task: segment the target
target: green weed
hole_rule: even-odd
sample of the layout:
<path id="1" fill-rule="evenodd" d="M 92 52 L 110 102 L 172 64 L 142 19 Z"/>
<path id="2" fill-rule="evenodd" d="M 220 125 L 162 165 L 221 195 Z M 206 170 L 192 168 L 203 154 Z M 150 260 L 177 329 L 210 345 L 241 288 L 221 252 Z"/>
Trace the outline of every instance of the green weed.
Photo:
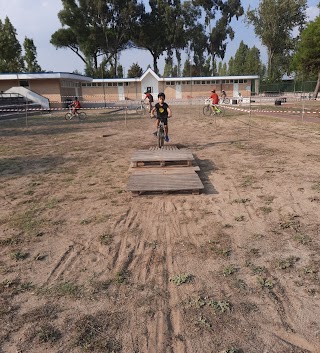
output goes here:
<path id="1" fill-rule="evenodd" d="M 289 214 L 281 220 L 279 224 L 280 229 L 292 229 L 296 231 L 296 232 L 300 229 L 300 225 L 299 216 L 294 214 Z"/>
<path id="2" fill-rule="evenodd" d="M 238 216 L 234 218 L 236 220 L 234 221 L 241 222 L 245 220 L 245 217 L 242 215 L 240 216 Z"/>
<path id="3" fill-rule="evenodd" d="M 16 251 L 11 254 L 11 258 L 16 261 L 25 260 L 28 256 L 29 258 L 29 254 L 28 252 L 24 252 Z"/>
<path id="4" fill-rule="evenodd" d="M 101 235 L 100 238 L 100 243 L 104 245 L 109 245 L 112 241 L 112 237 L 109 233 L 105 233 Z"/>
<path id="5" fill-rule="evenodd" d="M 309 236 L 305 234 L 298 232 L 300 233 L 295 234 L 294 236 L 294 240 L 298 242 L 303 245 L 307 245 L 307 244 L 311 243 L 311 240 Z"/>
<path id="6" fill-rule="evenodd" d="M 260 277 L 258 277 L 257 280 L 259 284 L 260 284 L 262 288 L 272 289 L 274 286 L 275 285 L 272 279 L 268 279 Z"/>
<path id="7" fill-rule="evenodd" d="M 215 311 L 223 313 L 226 312 L 230 312 L 231 310 L 231 304 L 229 302 L 225 301 L 218 301 L 210 300 L 208 304 L 208 305 L 212 307 Z"/>
<path id="8" fill-rule="evenodd" d="M 185 283 L 189 283 L 192 279 L 192 275 L 188 274 L 178 274 L 178 275 L 171 276 L 169 280 L 178 286 Z"/>
<path id="9" fill-rule="evenodd" d="M 264 214 L 268 214 L 271 213 L 273 209 L 271 207 L 263 206 L 258 209 Z"/>
<path id="10" fill-rule="evenodd" d="M 299 258 L 292 256 L 285 259 L 278 259 L 276 262 L 276 266 L 277 268 L 282 270 L 287 269 L 293 267 L 294 263 L 298 261 L 299 259 Z"/>
<path id="11" fill-rule="evenodd" d="M 129 272 L 125 271 L 120 271 L 116 273 L 115 278 L 116 282 L 120 284 L 127 284 L 129 282 L 130 274 Z"/>
<path id="12" fill-rule="evenodd" d="M 41 226 L 45 223 L 45 220 L 40 218 L 35 209 L 31 209 L 33 210 L 28 210 L 25 212 L 14 215 L 10 221 L 11 226 L 19 229 L 26 233 L 37 232 Z"/>
<path id="13" fill-rule="evenodd" d="M 40 342 L 44 343 L 47 342 L 53 343 L 59 340 L 61 337 L 62 336 L 60 331 L 55 328 L 54 326 L 49 323 L 43 323 L 35 330 L 37 331 L 36 334 Z"/>
<path id="14" fill-rule="evenodd" d="M 239 198 L 241 199 L 236 199 L 231 202 L 233 203 L 242 204 L 246 204 L 250 202 L 251 200 L 248 198 Z"/>
<path id="15" fill-rule="evenodd" d="M 247 175 L 249 176 L 245 176 L 241 179 L 243 179 L 240 185 L 242 187 L 248 187 L 253 186 L 253 185 L 255 182 L 255 177 L 253 176 Z"/>
<path id="16" fill-rule="evenodd" d="M 233 274 L 237 271 L 237 269 L 234 265 L 230 265 L 228 266 L 225 268 L 224 268 L 223 272 L 223 276 L 229 276 Z"/>

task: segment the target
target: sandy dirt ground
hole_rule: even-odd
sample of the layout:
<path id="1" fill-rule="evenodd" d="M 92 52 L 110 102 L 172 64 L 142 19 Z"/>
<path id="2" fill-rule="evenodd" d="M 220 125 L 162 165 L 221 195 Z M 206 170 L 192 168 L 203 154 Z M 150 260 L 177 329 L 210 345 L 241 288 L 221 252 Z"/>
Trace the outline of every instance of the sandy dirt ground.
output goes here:
<path id="1" fill-rule="evenodd" d="M 126 123 L 122 114 L 96 115 L 93 111 L 85 122 L 66 121 L 60 116 L 30 118 L 28 128 L 16 121 L 1 123 L 0 136 L 0 353 L 122 352 L 129 353 L 293 353 L 320 352 L 320 125 L 270 116 L 256 116 L 230 111 L 218 118 L 202 116 L 201 108 L 190 105 L 186 107 L 172 106 L 173 116 L 170 122 L 170 145 L 188 149 L 193 153 L 200 170 L 199 175 L 205 189 L 199 196 L 188 193 L 166 193 L 134 195 L 126 190 L 131 156 L 137 149 L 148 149 L 156 144 L 153 121 L 130 114 Z"/>

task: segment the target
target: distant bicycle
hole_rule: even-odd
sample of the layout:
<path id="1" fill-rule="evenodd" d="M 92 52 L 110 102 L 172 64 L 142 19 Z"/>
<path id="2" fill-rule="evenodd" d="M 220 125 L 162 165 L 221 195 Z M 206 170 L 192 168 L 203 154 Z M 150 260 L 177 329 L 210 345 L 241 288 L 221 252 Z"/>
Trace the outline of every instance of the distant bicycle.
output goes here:
<path id="1" fill-rule="evenodd" d="M 69 112 L 65 114 L 65 118 L 66 120 L 70 120 L 75 117 L 80 118 L 78 119 L 82 120 L 86 119 L 87 116 L 85 112 L 77 112 L 73 113 L 71 107 L 69 107 Z"/>
<path id="2" fill-rule="evenodd" d="M 146 115 L 147 111 L 145 102 L 143 101 L 145 100 L 141 100 L 140 104 L 136 109 L 136 113 L 140 115 Z"/>
<path id="3" fill-rule="evenodd" d="M 222 115 L 223 113 L 222 109 L 217 105 L 213 104 L 212 103 L 211 99 L 206 99 L 205 101 L 205 105 L 203 108 L 203 113 L 205 116 L 216 115 Z"/>
<path id="4" fill-rule="evenodd" d="M 219 104 L 229 104 L 230 103 L 230 99 L 226 97 L 222 98 L 219 99 Z"/>

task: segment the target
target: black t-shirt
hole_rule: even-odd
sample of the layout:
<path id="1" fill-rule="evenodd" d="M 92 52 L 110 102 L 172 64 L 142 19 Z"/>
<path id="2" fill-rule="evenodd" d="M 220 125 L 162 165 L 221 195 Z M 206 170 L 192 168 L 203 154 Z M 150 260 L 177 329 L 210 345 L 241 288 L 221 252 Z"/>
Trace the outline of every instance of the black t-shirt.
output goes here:
<path id="1" fill-rule="evenodd" d="M 162 107 L 159 103 L 157 103 L 155 104 L 156 112 L 156 116 L 158 119 L 167 118 L 168 116 L 168 109 L 169 107 L 167 103 L 163 103 Z"/>

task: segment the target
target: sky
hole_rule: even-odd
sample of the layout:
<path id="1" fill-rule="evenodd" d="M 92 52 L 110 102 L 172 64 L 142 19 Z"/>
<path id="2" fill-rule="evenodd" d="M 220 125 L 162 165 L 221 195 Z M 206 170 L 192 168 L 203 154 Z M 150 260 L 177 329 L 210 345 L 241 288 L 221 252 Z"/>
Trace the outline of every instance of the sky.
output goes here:
<path id="1" fill-rule="evenodd" d="M 0 0 L 0 18 L 3 22 L 7 15 L 17 32 L 17 37 L 22 46 L 25 37 L 32 38 L 37 50 L 37 60 L 42 69 L 46 71 L 61 72 L 72 72 L 76 70 L 81 73 L 84 73 L 84 65 L 81 59 L 69 49 L 57 49 L 50 43 L 51 35 L 62 26 L 56 14 L 62 9 L 62 4 L 61 0 Z M 228 41 L 224 62 L 228 62 L 231 56 L 234 56 L 242 39 L 251 49 L 254 45 L 261 50 L 261 60 L 266 63 L 267 57 L 265 48 L 261 46 L 259 39 L 255 37 L 253 26 L 247 26 L 240 17 L 238 21 L 232 20 L 231 25 L 235 32 L 235 37 L 233 41 Z M 123 66 L 125 75 L 132 64 L 137 62 L 144 72 L 149 65 L 153 68 L 153 61 L 150 53 L 144 50 L 130 49 L 122 52 L 120 56 L 120 64 Z M 319 0 L 307 0 L 308 5 L 307 14 L 311 21 L 320 14 L 317 5 Z M 249 5 L 252 8 L 258 8 L 259 0 L 242 0 L 242 5 L 246 11 Z M 164 63 L 163 55 L 158 62 L 158 67 L 161 74 L 163 73 Z M 182 65 L 187 56 L 183 55 Z M 147 0 L 143 1 L 147 4 Z"/>

